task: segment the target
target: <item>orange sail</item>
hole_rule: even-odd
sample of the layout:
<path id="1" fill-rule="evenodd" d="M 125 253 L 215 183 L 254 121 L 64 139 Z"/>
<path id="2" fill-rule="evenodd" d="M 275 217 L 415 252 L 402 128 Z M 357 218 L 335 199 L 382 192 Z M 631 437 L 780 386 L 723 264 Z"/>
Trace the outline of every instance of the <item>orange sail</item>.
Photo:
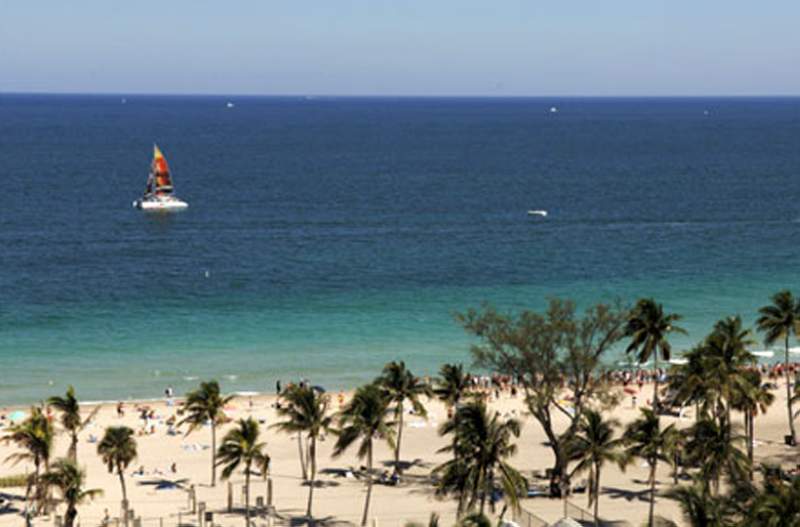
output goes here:
<path id="1" fill-rule="evenodd" d="M 168 166 L 165 158 L 157 145 L 154 145 L 154 156 L 151 169 L 155 184 L 155 192 L 158 194 L 167 194 L 172 192 L 173 188 Z"/>

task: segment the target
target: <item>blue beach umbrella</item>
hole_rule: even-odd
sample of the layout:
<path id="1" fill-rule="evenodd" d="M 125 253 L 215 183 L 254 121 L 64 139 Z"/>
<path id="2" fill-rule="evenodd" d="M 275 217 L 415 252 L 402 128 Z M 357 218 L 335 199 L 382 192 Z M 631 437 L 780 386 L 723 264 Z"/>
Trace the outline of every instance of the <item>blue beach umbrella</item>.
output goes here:
<path id="1" fill-rule="evenodd" d="M 9 420 L 13 422 L 18 422 L 24 420 L 27 416 L 27 415 L 24 411 L 18 410 L 13 412 L 9 415 Z"/>

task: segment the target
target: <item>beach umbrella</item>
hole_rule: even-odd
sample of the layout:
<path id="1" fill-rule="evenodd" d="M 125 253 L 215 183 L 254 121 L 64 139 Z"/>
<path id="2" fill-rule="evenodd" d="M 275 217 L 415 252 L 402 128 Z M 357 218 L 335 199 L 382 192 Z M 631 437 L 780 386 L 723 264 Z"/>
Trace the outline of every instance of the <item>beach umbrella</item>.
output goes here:
<path id="1" fill-rule="evenodd" d="M 312 385 L 312 390 L 313 390 L 321 394 L 325 393 L 326 391 L 324 387 L 317 385 L 313 386 Z"/>
<path id="2" fill-rule="evenodd" d="M 17 422 L 22 421 L 27 417 L 27 415 L 24 411 L 18 410 L 13 412 L 9 415 L 9 420 L 13 422 Z"/>
<path id="3" fill-rule="evenodd" d="M 769 358 L 770 358 L 774 357 L 775 353 L 774 351 L 770 350 L 759 350 L 755 351 L 752 351 L 751 354 L 758 357 Z"/>
<path id="4" fill-rule="evenodd" d="M 800 347 L 791 347 L 793 348 L 789 348 L 789 353 L 794 354 L 800 354 Z"/>
<path id="5" fill-rule="evenodd" d="M 684 358 L 673 358 L 668 361 L 669 364 L 676 365 L 685 365 L 689 363 L 689 360 Z"/>

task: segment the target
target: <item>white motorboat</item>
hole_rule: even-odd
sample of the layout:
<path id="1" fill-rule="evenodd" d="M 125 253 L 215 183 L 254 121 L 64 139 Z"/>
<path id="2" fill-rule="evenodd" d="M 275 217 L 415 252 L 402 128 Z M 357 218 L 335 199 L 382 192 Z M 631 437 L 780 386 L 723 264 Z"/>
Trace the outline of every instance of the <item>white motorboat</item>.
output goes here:
<path id="1" fill-rule="evenodd" d="M 548 212 L 545 210 L 539 209 L 535 209 L 537 210 L 529 210 L 527 215 L 534 216 L 548 217 Z"/>
<path id="2" fill-rule="evenodd" d="M 148 178 L 145 192 L 143 197 L 133 202 L 133 206 L 138 209 L 145 211 L 173 211 L 187 208 L 189 205 L 172 194 L 174 189 L 168 165 L 165 158 L 157 145 L 154 145 L 154 157 L 151 166 L 151 170 Z"/>

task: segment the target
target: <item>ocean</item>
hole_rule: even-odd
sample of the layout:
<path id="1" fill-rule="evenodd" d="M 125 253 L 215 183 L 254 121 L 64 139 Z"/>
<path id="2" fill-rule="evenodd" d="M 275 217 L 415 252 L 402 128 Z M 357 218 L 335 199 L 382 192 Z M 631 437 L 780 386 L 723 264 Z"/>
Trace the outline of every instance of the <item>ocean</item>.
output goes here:
<path id="1" fill-rule="evenodd" d="M 0 102 L 0 405 L 36 402 L 73 384 L 83 400 L 159 397 L 170 384 L 179 395 L 202 379 L 217 378 L 226 390 L 272 391 L 275 383 L 303 377 L 334 390 L 371 380 L 388 360 L 402 359 L 419 375 L 435 373 L 444 361 L 470 362 L 470 340 L 453 315 L 486 302 L 507 311 L 543 308 L 549 296 L 571 297 L 583 308 L 597 302 L 652 296 L 682 316 L 688 335 L 674 337 L 675 348 L 684 350 L 703 337 L 718 318 L 739 313 L 749 325 L 774 291 L 800 286 L 800 99 L 630 98 L 416 98 L 73 96 L 2 94 Z M 145 214 L 130 207 L 143 190 L 155 141 L 171 164 L 177 195 L 190 203 L 188 211 L 169 215 Z M 528 209 L 547 209 L 547 218 L 527 216 Z"/>

